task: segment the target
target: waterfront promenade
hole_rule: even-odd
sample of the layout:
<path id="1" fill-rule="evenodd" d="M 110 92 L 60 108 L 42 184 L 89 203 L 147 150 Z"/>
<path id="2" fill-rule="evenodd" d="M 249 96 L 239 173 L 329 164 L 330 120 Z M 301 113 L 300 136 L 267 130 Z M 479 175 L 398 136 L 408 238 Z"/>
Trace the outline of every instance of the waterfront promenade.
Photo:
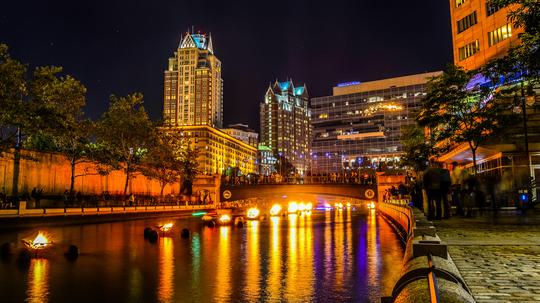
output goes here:
<path id="1" fill-rule="evenodd" d="M 448 220 L 434 222 L 439 236 L 448 244 L 449 253 L 472 292 L 477 302 L 540 302 L 540 210 L 530 210 L 524 215 L 516 211 L 502 211 L 495 215 L 490 213 L 474 218 L 465 218 L 453 217 Z"/>

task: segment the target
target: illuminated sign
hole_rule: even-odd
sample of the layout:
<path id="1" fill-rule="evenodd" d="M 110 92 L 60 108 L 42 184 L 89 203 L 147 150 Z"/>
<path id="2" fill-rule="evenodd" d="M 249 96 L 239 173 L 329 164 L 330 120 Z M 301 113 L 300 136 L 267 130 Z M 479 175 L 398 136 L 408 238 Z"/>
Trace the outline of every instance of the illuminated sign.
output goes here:
<path id="1" fill-rule="evenodd" d="M 343 87 L 355 85 L 361 84 L 361 82 L 357 81 L 353 81 L 351 82 L 346 82 L 337 84 L 337 87 Z"/>

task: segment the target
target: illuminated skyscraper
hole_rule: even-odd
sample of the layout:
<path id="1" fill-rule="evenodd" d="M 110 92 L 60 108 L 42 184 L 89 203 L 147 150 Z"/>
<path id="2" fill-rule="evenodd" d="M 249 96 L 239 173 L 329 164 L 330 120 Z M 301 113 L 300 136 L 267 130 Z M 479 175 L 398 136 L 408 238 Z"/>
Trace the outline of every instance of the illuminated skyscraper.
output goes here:
<path id="1" fill-rule="evenodd" d="M 164 91 L 164 121 L 167 126 L 209 126 L 218 128 L 222 127 L 223 83 L 221 76 L 221 62 L 214 54 L 211 35 L 188 33 L 182 39 L 174 56 L 169 59 L 168 68 L 164 73 L 165 80 Z"/>
<path id="2" fill-rule="evenodd" d="M 221 63 L 214 54 L 211 36 L 204 34 L 188 32 L 181 40 L 177 50 L 169 60 L 168 69 L 164 73 L 164 110 L 163 114 L 166 131 L 176 131 L 189 138 L 191 143 L 198 153 L 199 170 L 204 173 L 217 173 L 221 174 L 233 167 L 237 167 L 242 174 L 256 173 L 257 147 L 247 144 L 220 130 L 222 126 L 223 88 L 223 81 L 221 77 Z"/>
<path id="3" fill-rule="evenodd" d="M 309 108 L 309 98 L 305 84 L 295 88 L 292 79 L 284 82 L 276 82 L 268 87 L 267 91 L 264 98 L 264 102 L 260 104 L 260 130 L 261 134 L 260 139 L 261 144 L 270 148 L 277 155 L 284 157 L 294 165 L 300 175 L 302 175 L 307 172 L 310 164 L 311 157 L 311 129 L 310 118 L 311 112 Z"/>

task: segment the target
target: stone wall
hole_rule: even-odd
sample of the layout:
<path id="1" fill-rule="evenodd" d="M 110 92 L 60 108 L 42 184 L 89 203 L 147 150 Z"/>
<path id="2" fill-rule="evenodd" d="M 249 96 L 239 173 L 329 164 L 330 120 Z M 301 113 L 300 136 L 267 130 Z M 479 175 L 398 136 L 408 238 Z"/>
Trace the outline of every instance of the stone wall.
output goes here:
<path id="1" fill-rule="evenodd" d="M 56 153 L 48 153 L 28 151 L 22 151 L 21 156 L 19 170 L 18 186 L 20 194 L 30 191 L 35 187 L 44 189 L 44 193 L 49 195 L 54 194 L 62 194 L 65 190 L 70 188 L 71 168 L 70 164 L 64 155 Z M 83 175 L 75 179 L 75 191 L 79 191 L 90 194 L 100 194 L 104 191 L 108 191 L 112 194 L 118 194 L 123 193 L 125 181 L 125 174 L 121 171 L 114 171 L 105 177 L 97 174 L 95 165 L 91 163 L 77 164 L 76 175 Z M 11 194 L 13 189 L 14 157 L 13 153 L 4 153 L 0 158 L 0 191 L 4 190 L 5 193 Z M 136 174 L 129 184 L 129 191 L 141 195 L 160 195 L 160 186 L 158 181 L 150 179 L 140 174 Z M 179 194 L 180 184 L 178 184 L 167 185 L 164 190 L 164 194 Z"/>

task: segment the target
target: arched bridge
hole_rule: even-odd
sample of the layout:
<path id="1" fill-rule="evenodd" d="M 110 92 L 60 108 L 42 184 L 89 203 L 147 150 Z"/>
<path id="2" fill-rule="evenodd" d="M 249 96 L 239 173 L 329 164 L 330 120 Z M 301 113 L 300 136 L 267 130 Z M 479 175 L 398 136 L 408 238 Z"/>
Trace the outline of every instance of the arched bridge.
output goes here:
<path id="1" fill-rule="evenodd" d="M 375 185 L 347 184 L 274 184 L 254 185 L 232 186 L 222 186 L 220 189 L 220 202 L 228 202 L 253 198 L 269 198 L 307 194 L 316 195 L 328 195 L 346 197 L 369 200 L 377 200 L 377 189 Z"/>

